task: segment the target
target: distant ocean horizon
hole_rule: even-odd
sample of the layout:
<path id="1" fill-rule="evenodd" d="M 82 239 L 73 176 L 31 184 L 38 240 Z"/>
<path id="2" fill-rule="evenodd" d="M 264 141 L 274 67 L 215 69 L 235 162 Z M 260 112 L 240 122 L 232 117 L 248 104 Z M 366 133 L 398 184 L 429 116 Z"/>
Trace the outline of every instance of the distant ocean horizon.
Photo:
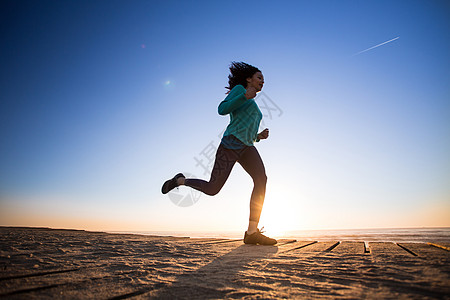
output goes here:
<path id="1" fill-rule="evenodd" d="M 335 240 L 372 241 L 397 242 L 422 242 L 420 243 L 433 242 L 450 243 L 450 227 L 429 228 L 425 227 L 421 228 L 387 228 L 369 229 L 315 230 L 297 230 L 287 231 L 282 234 L 277 235 L 276 238 L 291 238 L 299 240 L 320 240 L 318 241 Z M 242 238 L 243 231 L 161 231 L 108 231 L 109 233 L 130 234 L 161 236 L 185 237 L 196 238 Z"/>

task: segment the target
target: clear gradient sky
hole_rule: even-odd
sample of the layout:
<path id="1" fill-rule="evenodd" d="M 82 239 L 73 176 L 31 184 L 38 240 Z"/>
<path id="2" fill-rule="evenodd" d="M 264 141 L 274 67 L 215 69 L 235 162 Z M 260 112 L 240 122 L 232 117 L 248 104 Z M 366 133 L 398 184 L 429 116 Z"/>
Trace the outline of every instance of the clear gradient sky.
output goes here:
<path id="1" fill-rule="evenodd" d="M 217 114 L 217 106 L 225 96 L 229 63 L 233 61 L 244 61 L 259 67 L 265 76 L 264 92 L 283 113 L 264 118 L 271 136 L 256 145 L 265 163 L 268 180 L 266 199 L 260 224 L 273 232 L 285 230 L 450 226 L 450 6 L 448 1 L 98 1 L 13 1 L 1 1 L 0 96 L 0 225 L 44 226 L 97 230 L 126 230 L 225 231 L 246 229 L 252 181 L 239 165 L 235 166 L 228 182 L 217 196 L 201 196 L 197 203 L 189 207 L 178 207 L 159 191 L 162 183 L 179 172 L 189 172 L 202 178 L 203 173 L 194 159 L 210 142 L 217 143 L 230 117 Z M 356 55 L 360 52 L 397 37 L 394 41 Z"/>

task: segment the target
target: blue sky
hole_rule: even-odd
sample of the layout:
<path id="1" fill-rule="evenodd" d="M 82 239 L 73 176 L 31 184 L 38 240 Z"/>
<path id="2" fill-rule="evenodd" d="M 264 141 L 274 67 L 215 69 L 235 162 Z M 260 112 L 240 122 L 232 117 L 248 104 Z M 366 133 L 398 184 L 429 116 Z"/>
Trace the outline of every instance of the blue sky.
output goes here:
<path id="1" fill-rule="evenodd" d="M 210 142 L 219 143 L 218 135 L 227 126 L 228 118 L 217 115 L 217 106 L 224 97 L 230 61 L 245 61 L 260 68 L 267 80 L 263 92 L 283 111 L 280 116 L 264 117 L 272 136 L 257 145 L 265 164 L 269 180 L 261 223 L 269 230 L 388 227 L 450 226 L 450 19 L 450 5 L 445 1 L 249 1 L 206 1 L 197 3 L 178 1 L 3 1 L 1 5 L 1 50 L 0 169 L 1 225 L 23 225 L 108 230 L 240 230 L 246 226 L 252 181 L 238 164 L 220 194 L 214 197 L 203 195 L 194 206 L 178 207 L 160 192 L 161 184 L 179 171 L 204 176 L 194 159 Z M 396 40 L 358 55 L 354 54 L 397 37 Z"/>

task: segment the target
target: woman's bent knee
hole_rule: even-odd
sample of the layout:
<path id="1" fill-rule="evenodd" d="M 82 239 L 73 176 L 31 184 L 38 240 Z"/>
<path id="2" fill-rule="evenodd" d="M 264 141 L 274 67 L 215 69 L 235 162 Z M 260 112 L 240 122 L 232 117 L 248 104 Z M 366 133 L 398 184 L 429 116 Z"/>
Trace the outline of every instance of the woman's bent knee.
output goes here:
<path id="1" fill-rule="evenodd" d="M 222 187 L 212 187 L 205 189 L 203 192 L 208 195 L 210 196 L 214 196 L 218 194 L 220 192 L 221 188 Z"/>

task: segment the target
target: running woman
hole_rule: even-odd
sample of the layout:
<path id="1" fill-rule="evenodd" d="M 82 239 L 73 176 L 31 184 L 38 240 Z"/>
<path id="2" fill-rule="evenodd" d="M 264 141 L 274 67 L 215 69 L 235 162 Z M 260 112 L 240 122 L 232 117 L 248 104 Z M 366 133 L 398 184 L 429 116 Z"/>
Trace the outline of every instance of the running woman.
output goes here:
<path id="1" fill-rule="evenodd" d="M 262 132 L 257 133 L 263 115 L 254 99 L 263 86 L 264 82 L 263 74 L 258 68 L 243 62 L 232 62 L 230 69 L 227 97 L 219 104 L 218 111 L 220 115 L 230 115 L 230 122 L 224 134 L 216 153 L 214 166 L 209 181 L 187 178 L 180 173 L 165 182 L 162 187 L 162 193 L 165 194 L 180 185 L 188 186 L 209 195 L 216 195 L 221 189 L 227 180 L 234 165 L 237 161 L 253 179 L 254 185 L 250 201 L 250 212 L 248 228 L 244 235 L 244 244 L 275 245 L 277 241 L 262 234 L 258 226 L 265 196 L 266 184 L 267 179 L 263 162 L 253 143 L 269 137 L 269 131 L 266 127 Z"/>

